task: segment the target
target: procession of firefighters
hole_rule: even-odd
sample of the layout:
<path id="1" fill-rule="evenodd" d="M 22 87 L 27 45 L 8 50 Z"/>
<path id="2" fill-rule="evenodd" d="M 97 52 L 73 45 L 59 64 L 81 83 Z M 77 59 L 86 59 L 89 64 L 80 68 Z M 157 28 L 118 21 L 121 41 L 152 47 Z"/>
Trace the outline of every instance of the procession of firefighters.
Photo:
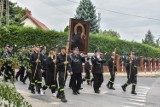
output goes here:
<path id="1" fill-rule="evenodd" d="M 37 93 L 41 95 L 44 95 L 46 89 L 50 89 L 53 96 L 59 98 L 63 102 L 67 102 L 67 100 L 65 96 L 65 91 L 64 89 L 68 75 L 69 73 L 70 75 L 70 79 L 69 86 L 73 91 L 73 95 L 79 95 L 80 93 L 81 88 L 82 90 L 81 84 L 86 80 L 88 85 L 93 84 L 93 89 L 95 93 L 99 94 L 100 92 L 100 88 L 104 80 L 103 73 L 103 64 L 107 62 L 103 55 L 99 49 L 96 49 L 93 55 L 89 57 L 80 52 L 78 47 L 74 47 L 71 54 L 68 53 L 67 47 L 63 46 L 64 47 L 60 47 L 60 52 L 58 52 L 58 50 L 57 46 L 51 47 L 51 49 L 46 49 L 46 47 L 38 45 L 31 46 L 27 47 L 19 46 L 17 52 L 14 52 L 14 47 L 8 44 L 6 44 L 6 46 L 1 48 L 0 57 L 1 60 L 5 60 L 1 66 L 1 76 L 3 76 L 3 80 L 6 82 L 11 81 L 11 80 L 18 81 L 18 79 L 25 84 L 26 83 L 26 79 L 29 78 L 30 83 L 28 88 L 31 92 L 33 94 Z M 137 82 L 137 64 L 134 52 L 131 52 L 127 59 L 126 57 L 125 60 L 125 64 L 127 76 L 127 82 L 123 85 L 121 87 L 124 92 L 125 92 L 128 85 L 132 84 L 132 87 L 131 94 L 137 94 L 135 90 Z M 115 77 L 117 69 L 115 61 L 116 57 L 116 49 L 110 56 L 109 60 L 108 61 L 108 67 L 110 75 L 110 79 L 106 85 L 107 89 L 115 90 L 114 85 Z M 10 59 L 15 56 L 16 53 L 18 57 L 19 67 L 19 71 L 15 73 L 13 65 L 14 65 L 12 61 L 8 59 Z M 85 77 L 81 76 L 83 71 L 85 71 Z"/>

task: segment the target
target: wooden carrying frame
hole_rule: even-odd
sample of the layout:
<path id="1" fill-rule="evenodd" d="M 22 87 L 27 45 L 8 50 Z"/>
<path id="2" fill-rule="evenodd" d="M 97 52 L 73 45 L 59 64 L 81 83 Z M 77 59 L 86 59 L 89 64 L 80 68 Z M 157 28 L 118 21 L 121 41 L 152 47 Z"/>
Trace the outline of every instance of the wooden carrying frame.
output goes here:
<path id="1" fill-rule="evenodd" d="M 86 54 L 88 53 L 88 43 L 89 39 L 90 25 L 88 21 L 85 21 L 77 19 L 72 19 L 71 17 L 70 22 L 70 33 L 69 37 L 70 35 L 69 40 L 69 51 L 72 52 L 73 48 L 78 47 L 80 52 Z"/>

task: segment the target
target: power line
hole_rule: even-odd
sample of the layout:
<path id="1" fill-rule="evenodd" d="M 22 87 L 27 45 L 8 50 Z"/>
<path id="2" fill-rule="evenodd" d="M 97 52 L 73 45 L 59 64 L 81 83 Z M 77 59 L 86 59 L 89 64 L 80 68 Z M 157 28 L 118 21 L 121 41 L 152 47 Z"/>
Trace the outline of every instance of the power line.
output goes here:
<path id="1" fill-rule="evenodd" d="M 70 0 L 66 0 L 66 1 L 74 3 L 76 3 L 76 4 L 80 2 L 78 2 Z"/>
<path id="2" fill-rule="evenodd" d="M 102 8 L 96 8 L 98 9 L 110 12 L 123 15 L 131 16 L 136 17 L 143 18 L 147 19 L 152 20 L 160 21 L 160 19 L 159 19 L 148 17 L 137 15 L 124 13 L 122 12 L 115 11 Z"/>
<path id="3" fill-rule="evenodd" d="M 160 19 L 149 17 L 137 15 L 125 13 L 124 12 L 120 12 L 108 9 L 103 8 L 99 8 L 99 6 L 97 9 L 109 12 L 118 14 L 123 15 L 129 16 L 142 18 L 151 20 L 160 21 Z M 76 4 L 80 2 L 78 2 L 70 0 L 66 0 L 66 1 L 74 3 L 76 3 Z"/>

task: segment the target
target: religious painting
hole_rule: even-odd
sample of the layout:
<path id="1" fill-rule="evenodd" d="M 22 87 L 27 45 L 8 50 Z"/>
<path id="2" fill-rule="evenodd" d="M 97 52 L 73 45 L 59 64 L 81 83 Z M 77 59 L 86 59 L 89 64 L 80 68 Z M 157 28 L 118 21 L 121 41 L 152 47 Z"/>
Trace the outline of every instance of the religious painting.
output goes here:
<path id="1" fill-rule="evenodd" d="M 70 42 L 69 47 L 69 49 L 72 53 L 72 50 L 76 47 L 78 47 L 80 52 L 86 54 L 88 53 L 88 42 L 89 36 L 90 26 L 89 22 L 81 20 L 75 19 L 70 19 L 70 33 L 69 44 Z"/>

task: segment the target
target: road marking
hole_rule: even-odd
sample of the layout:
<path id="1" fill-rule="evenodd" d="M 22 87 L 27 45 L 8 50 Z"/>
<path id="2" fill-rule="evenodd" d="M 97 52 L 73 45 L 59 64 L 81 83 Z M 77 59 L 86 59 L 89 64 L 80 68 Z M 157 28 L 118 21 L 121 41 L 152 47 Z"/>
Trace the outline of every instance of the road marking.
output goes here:
<path id="1" fill-rule="evenodd" d="M 149 92 L 147 91 L 137 91 L 137 93 L 143 93 L 147 94 Z"/>
<path id="2" fill-rule="evenodd" d="M 134 107 L 132 106 L 120 105 L 120 107 Z"/>
<path id="3" fill-rule="evenodd" d="M 145 104 L 143 103 L 131 102 L 122 102 L 126 104 L 136 105 L 141 106 L 145 106 Z M 136 107 L 137 107 L 138 106 L 136 106 Z"/>
<path id="4" fill-rule="evenodd" d="M 146 97 L 146 95 L 142 95 L 138 94 L 135 96 L 140 97 Z"/>
<path id="5" fill-rule="evenodd" d="M 108 93 L 108 91 L 102 91 L 98 94 L 92 91 L 89 91 L 84 90 L 80 91 L 80 93 L 91 94 L 98 95 L 102 95 Z"/>
<path id="6" fill-rule="evenodd" d="M 134 99 L 130 99 L 128 100 L 139 102 L 145 103 L 145 100 Z"/>
<path id="7" fill-rule="evenodd" d="M 144 92 L 137 92 L 137 94 L 146 95 L 148 94 Z"/>
<path id="8" fill-rule="evenodd" d="M 128 99 L 128 103 L 127 101 L 122 103 L 126 104 L 121 106 L 122 107 L 132 107 L 132 106 L 136 107 L 139 106 L 137 107 L 141 106 L 145 106 L 146 98 L 147 94 L 150 89 L 149 87 L 143 86 L 138 86 L 137 89 L 137 95 L 131 95 L 126 99 Z"/>
<path id="9" fill-rule="evenodd" d="M 142 86 L 138 86 L 138 88 L 143 89 L 148 89 L 149 91 L 150 87 Z"/>
<path id="10" fill-rule="evenodd" d="M 145 99 L 147 98 L 145 96 L 143 97 L 136 96 L 136 97 L 131 96 L 131 98 L 142 99 L 146 100 Z"/>
<path id="11" fill-rule="evenodd" d="M 63 103 L 60 102 L 52 102 L 49 104 L 59 105 Z"/>

